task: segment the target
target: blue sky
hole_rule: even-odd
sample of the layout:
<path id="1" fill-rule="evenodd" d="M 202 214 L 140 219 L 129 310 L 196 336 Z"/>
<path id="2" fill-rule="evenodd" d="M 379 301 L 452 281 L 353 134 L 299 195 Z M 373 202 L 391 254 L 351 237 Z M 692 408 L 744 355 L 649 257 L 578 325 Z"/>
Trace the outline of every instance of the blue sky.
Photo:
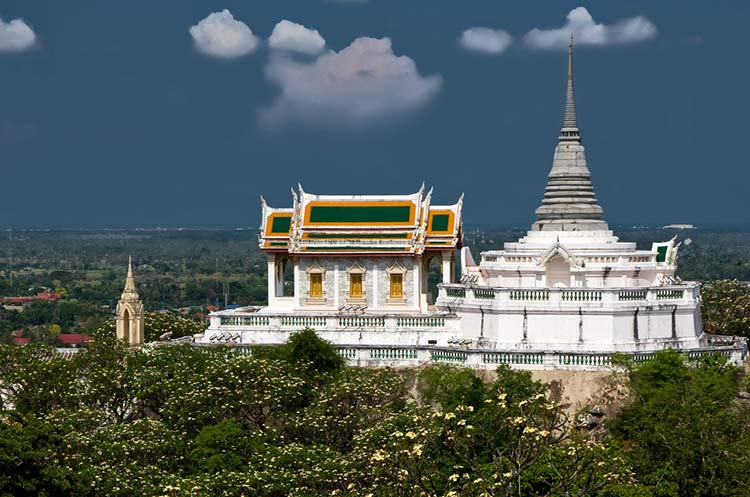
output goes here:
<path id="1" fill-rule="evenodd" d="M 301 182 L 307 192 L 339 194 L 413 193 L 423 181 L 435 188 L 434 201 L 448 204 L 465 191 L 465 224 L 530 223 L 541 198 L 562 118 L 567 59 L 558 39 L 563 30 L 579 30 L 574 69 L 579 122 L 595 187 L 609 222 L 744 222 L 750 210 L 750 170 L 748 159 L 750 69 L 746 29 L 750 16 L 750 2 L 627 2 L 380 0 L 167 1 L 147 2 L 0 0 L 0 160 L 4 187 L 0 196 L 0 224 L 258 225 L 261 193 L 273 207 L 291 204 L 289 188 Z M 271 36 L 280 20 L 291 21 Z"/>

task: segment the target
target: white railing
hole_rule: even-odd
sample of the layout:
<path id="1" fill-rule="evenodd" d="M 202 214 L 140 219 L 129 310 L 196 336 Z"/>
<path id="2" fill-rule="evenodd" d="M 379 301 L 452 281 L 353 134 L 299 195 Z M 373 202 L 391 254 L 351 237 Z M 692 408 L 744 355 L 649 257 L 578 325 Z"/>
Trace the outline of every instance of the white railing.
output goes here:
<path id="1" fill-rule="evenodd" d="M 261 314 L 238 311 L 222 311 L 210 316 L 210 325 L 208 331 L 234 334 L 246 331 L 286 331 L 310 328 L 319 331 L 371 330 L 375 331 L 390 330 L 418 331 L 423 330 L 450 332 L 459 332 L 459 319 L 455 314 L 445 313 L 415 314 L 384 314 L 370 313 L 358 314 L 324 313 Z"/>
<path id="2" fill-rule="evenodd" d="M 584 302 L 597 301 L 602 301 L 602 290 L 576 289 L 570 289 L 568 290 L 561 290 L 561 294 L 562 300 L 569 301 L 580 301 Z"/>
<path id="3" fill-rule="evenodd" d="M 268 326 L 269 322 L 269 318 L 267 316 L 259 315 L 251 315 L 247 316 L 225 316 L 221 317 L 221 325 L 240 326 Z"/>
<path id="4" fill-rule="evenodd" d="M 492 288 L 473 288 L 472 291 L 474 298 L 480 299 L 491 300 L 495 298 L 495 290 Z"/>
<path id="5" fill-rule="evenodd" d="M 397 326 L 406 328 L 417 327 L 428 327 L 432 328 L 437 327 L 444 327 L 446 323 L 446 318 L 443 316 L 405 316 L 403 317 L 397 317 L 396 320 Z"/>
<path id="6" fill-rule="evenodd" d="M 508 289 L 509 300 L 526 301 L 545 301 L 549 300 L 549 293 L 550 293 L 548 289 Z"/>
<path id="7" fill-rule="evenodd" d="M 628 353 L 596 352 L 573 352 L 530 350 L 519 351 L 490 349 L 425 346 L 376 346 L 355 344 L 355 345 L 337 345 L 338 353 L 347 360 L 349 365 L 367 367 L 417 367 L 423 364 L 449 364 L 476 369 L 494 369 L 501 365 L 507 365 L 515 369 L 534 370 L 608 370 L 613 368 L 612 356 L 629 357 L 634 364 L 640 364 L 653 360 L 656 351 Z M 691 362 L 712 354 L 719 354 L 735 365 L 743 364 L 747 355 L 747 343 L 741 339 L 733 345 L 725 345 L 685 350 L 681 351 Z M 252 350 L 250 345 L 234 345 L 239 352 Z M 216 344 L 195 343 L 194 346 L 211 346 Z"/>
<path id="8" fill-rule="evenodd" d="M 338 326 L 342 328 L 353 328 L 351 327 L 360 328 L 383 328 L 385 325 L 385 318 L 377 316 L 353 316 L 349 317 L 338 317 Z"/>
<path id="9" fill-rule="evenodd" d="M 544 364 L 544 353 L 525 352 L 521 353 L 515 352 L 488 352 L 482 354 L 482 361 L 484 364 L 499 365 L 503 364 L 508 365 L 539 365 Z"/>
<path id="10" fill-rule="evenodd" d="M 282 316 L 280 319 L 280 324 L 282 327 L 307 328 L 305 327 L 316 328 L 326 326 L 326 318 L 321 316 Z M 258 325 L 261 326 L 268 326 L 268 322 L 264 325 Z"/>
<path id="11" fill-rule="evenodd" d="M 652 304 L 680 301 L 685 302 L 696 300 L 698 291 L 696 285 L 678 285 L 651 287 L 580 288 L 533 288 L 472 286 L 459 284 L 440 284 L 439 289 L 439 296 L 438 305 L 442 301 L 447 305 L 455 303 L 455 299 L 460 298 L 467 304 L 473 300 L 480 301 L 519 303 L 549 302 L 556 305 L 577 305 L 583 304 L 588 307 L 593 306 L 616 305 L 619 301 L 630 305 L 639 303 Z"/>
<path id="12" fill-rule="evenodd" d="M 618 291 L 618 301 L 634 301 L 645 300 L 647 299 L 648 291 L 645 289 L 624 289 Z"/>

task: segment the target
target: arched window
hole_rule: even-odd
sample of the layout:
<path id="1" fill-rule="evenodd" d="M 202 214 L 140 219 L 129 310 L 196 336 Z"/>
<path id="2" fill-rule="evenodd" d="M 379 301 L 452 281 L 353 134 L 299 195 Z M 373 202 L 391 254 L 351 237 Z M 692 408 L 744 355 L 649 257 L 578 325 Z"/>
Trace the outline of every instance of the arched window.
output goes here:
<path id="1" fill-rule="evenodd" d="M 560 255 L 554 255 L 547 263 L 546 269 L 547 285 L 549 287 L 569 287 L 571 282 L 571 272 L 569 264 Z"/>
<path id="2" fill-rule="evenodd" d="M 122 314 L 123 326 L 123 335 L 122 339 L 128 343 L 131 343 L 130 330 L 130 311 L 126 308 Z"/>
<path id="3" fill-rule="evenodd" d="M 407 269 L 396 260 L 394 264 L 386 269 L 389 281 L 389 295 L 386 301 L 389 304 L 404 304 L 407 302 L 405 285 Z"/>
<path id="4" fill-rule="evenodd" d="M 312 264 L 306 268 L 308 279 L 307 304 L 320 305 L 325 304 L 326 300 L 325 283 L 325 276 L 326 270 L 319 264 L 317 260 L 313 260 Z"/>
<path id="5" fill-rule="evenodd" d="M 366 302 L 365 280 L 366 268 L 361 265 L 356 259 L 351 266 L 347 268 L 348 280 L 348 289 L 347 300 L 348 302 L 361 304 Z"/>

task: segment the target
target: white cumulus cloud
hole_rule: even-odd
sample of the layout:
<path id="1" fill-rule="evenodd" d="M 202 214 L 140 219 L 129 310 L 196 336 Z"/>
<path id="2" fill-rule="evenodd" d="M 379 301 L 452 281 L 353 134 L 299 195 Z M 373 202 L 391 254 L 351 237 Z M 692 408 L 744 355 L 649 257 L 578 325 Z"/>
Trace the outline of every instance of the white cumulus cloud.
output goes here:
<path id="1" fill-rule="evenodd" d="M 483 27 L 473 27 L 463 31 L 459 44 L 466 49 L 491 54 L 499 54 L 506 50 L 512 42 L 512 37 L 507 31 L 494 29 Z"/>
<path id="2" fill-rule="evenodd" d="M 233 58 L 245 55 L 255 50 L 260 45 L 260 40 L 254 35 L 249 27 L 243 22 L 235 19 L 229 10 L 225 9 L 223 11 L 211 13 L 196 25 L 190 27 L 189 31 L 198 50 L 208 55 L 223 58 Z"/>
<path id="3" fill-rule="evenodd" d="M 338 52 L 329 51 L 310 62 L 295 61 L 282 53 L 274 54 L 265 69 L 267 77 L 281 88 L 281 93 L 269 108 L 265 109 L 261 116 L 266 124 L 277 125 L 293 121 L 319 126 L 341 126 L 362 124 L 394 115 L 405 114 L 422 106 L 439 91 L 443 79 L 437 75 L 423 77 L 419 74 L 415 62 L 410 57 L 394 55 L 390 38 L 376 39 L 362 36 L 356 39 L 347 47 Z"/>
<path id="4" fill-rule="evenodd" d="M 33 46 L 36 40 L 36 36 L 33 30 L 21 19 L 14 19 L 7 23 L 0 17 L 0 52 L 4 51 L 9 52 L 16 52 L 25 50 Z"/>
<path id="5" fill-rule="evenodd" d="M 275 26 L 271 35 L 268 41 L 270 46 L 275 49 L 294 51 L 310 55 L 320 53 L 325 47 L 325 41 L 318 31 L 287 20 L 282 20 Z"/>
<path id="6" fill-rule="evenodd" d="M 597 24 L 585 7 L 577 7 L 568 13 L 566 22 L 561 28 L 544 29 L 534 28 L 524 36 L 525 43 L 532 48 L 545 49 L 561 49 L 567 47 L 570 34 L 572 33 L 576 44 L 593 45 L 619 44 L 636 42 L 650 39 L 656 36 L 657 32 L 656 26 L 648 19 L 642 16 L 622 19 L 611 25 Z"/>

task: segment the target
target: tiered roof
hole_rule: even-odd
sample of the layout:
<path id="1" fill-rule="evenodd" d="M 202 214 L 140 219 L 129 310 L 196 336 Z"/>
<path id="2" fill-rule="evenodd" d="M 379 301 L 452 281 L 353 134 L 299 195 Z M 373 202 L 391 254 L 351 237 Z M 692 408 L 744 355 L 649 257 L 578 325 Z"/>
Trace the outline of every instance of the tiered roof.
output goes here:
<path id="1" fill-rule="evenodd" d="M 341 255 L 351 253 L 381 255 L 418 255 L 427 250 L 453 250 L 461 245 L 461 212 L 463 197 L 455 204 L 446 206 L 431 205 L 432 189 L 425 194 L 423 185 L 416 193 L 408 195 L 366 196 L 349 196 L 317 195 L 306 193 L 300 185 L 298 192 L 292 191 L 293 208 L 270 208 L 262 198 L 262 223 L 260 231 L 260 248 L 265 251 L 277 251 L 298 254 L 332 254 Z"/>

